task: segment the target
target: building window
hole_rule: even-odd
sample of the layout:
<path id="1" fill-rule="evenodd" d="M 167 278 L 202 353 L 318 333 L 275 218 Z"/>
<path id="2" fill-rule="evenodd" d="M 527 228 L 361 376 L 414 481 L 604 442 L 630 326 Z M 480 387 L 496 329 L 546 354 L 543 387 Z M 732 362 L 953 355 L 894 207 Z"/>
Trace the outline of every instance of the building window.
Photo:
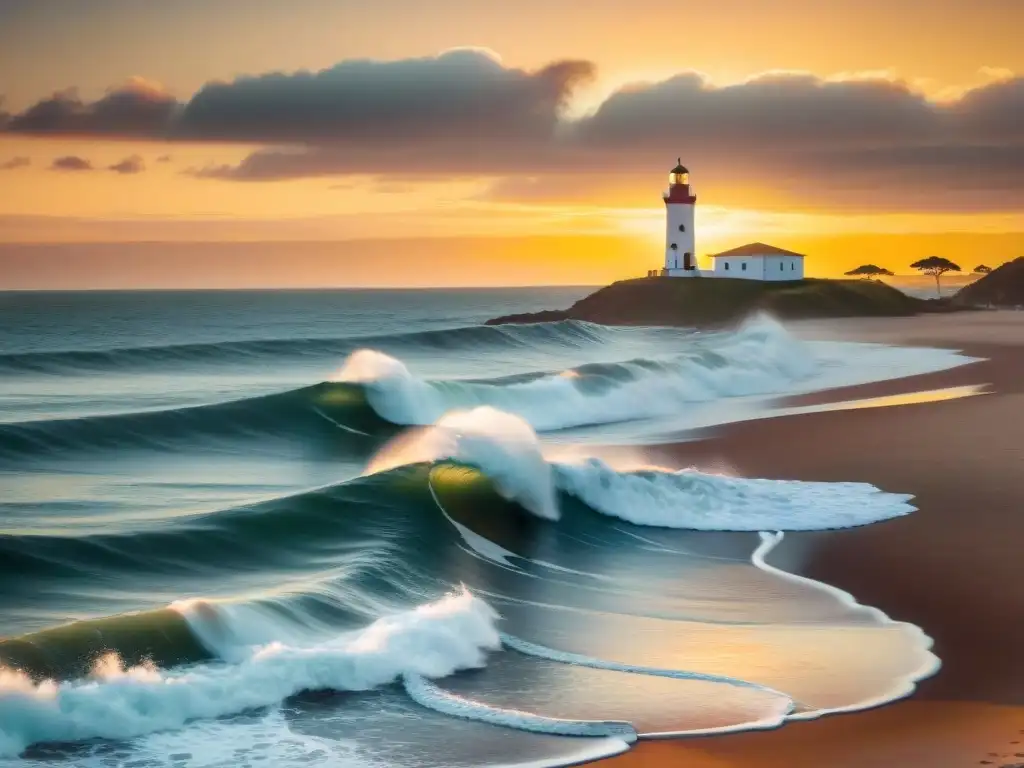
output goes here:
<path id="1" fill-rule="evenodd" d="M 795 270 L 795 263 L 791 263 L 791 270 Z"/>
<path id="2" fill-rule="evenodd" d="M 725 262 L 724 264 L 724 268 L 727 272 L 730 268 L 730 266 L 728 262 Z"/>
<path id="3" fill-rule="evenodd" d="M 747 263 L 745 262 L 744 261 L 741 265 L 741 268 L 744 272 L 747 268 Z"/>
<path id="4" fill-rule="evenodd" d="M 670 249 L 674 251 L 677 250 L 677 245 L 676 243 L 672 243 L 670 246 Z"/>
<path id="5" fill-rule="evenodd" d="M 784 264 L 780 262 L 780 271 L 784 270 Z"/>
<path id="6" fill-rule="evenodd" d="M 680 224 L 678 228 L 680 232 L 684 232 L 686 231 L 685 226 L 686 225 Z"/>

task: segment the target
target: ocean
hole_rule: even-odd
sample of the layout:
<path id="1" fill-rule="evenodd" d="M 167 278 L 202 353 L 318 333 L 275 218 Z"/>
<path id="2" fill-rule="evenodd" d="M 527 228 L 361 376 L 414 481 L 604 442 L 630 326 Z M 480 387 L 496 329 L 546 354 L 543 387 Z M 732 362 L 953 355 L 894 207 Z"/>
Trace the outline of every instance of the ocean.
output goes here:
<path id="1" fill-rule="evenodd" d="M 752 317 L 735 329 L 613 328 L 578 322 L 486 327 L 489 316 L 567 306 L 587 288 L 485 290 L 60 292 L 0 293 L 0 766 L 44 766 L 562 766 L 619 753 L 640 739 L 780 727 L 792 720 L 870 707 L 905 695 L 940 665 L 925 631 L 772 562 L 774 550 L 803 532 L 871 524 L 914 512 L 913 499 L 897 488 L 737 476 L 725 469 L 666 466 L 654 447 L 694 439 L 727 422 L 771 415 L 788 395 L 948 368 L 968 360 L 952 351 L 811 340 L 768 317 Z"/>

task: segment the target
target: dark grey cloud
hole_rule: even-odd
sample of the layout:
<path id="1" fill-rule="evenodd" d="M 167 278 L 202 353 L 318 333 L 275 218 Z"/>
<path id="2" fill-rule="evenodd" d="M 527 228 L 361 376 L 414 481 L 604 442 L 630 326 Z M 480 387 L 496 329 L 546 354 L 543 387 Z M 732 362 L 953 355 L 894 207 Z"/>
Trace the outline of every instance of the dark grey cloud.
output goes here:
<path id="1" fill-rule="evenodd" d="M 145 169 L 145 164 L 143 158 L 138 155 L 132 155 L 115 164 L 109 166 L 108 169 L 117 173 L 126 175 L 142 173 Z"/>
<path id="2" fill-rule="evenodd" d="M 488 199 L 534 202 L 567 194 L 579 199 L 614 199 L 616 186 L 637 185 L 640 173 L 657 174 L 677 155 L 685 156 L 703 190 L 736 198 L 736 189 L 747 189 L 751 205 L 772 199 L 780 206 L 804 202 L 853 209 L 892 208 L 1003 209 L 1024 204 L 1024 190 L 1016 171 L 1024 162 L 1024 110 L 1020 105 L 1021 80 L 980 88 L 951 103 L 934 103 L 897 82 L 878 80 L 830 82 L 803 75 L 775 75 L 719 89 L 692 75 L 683 75 L 661 83 L 625 89 L 610 96 L 593 114 L 571 123 L 561 122 L 546 137 L 493 137 L 487 133 L 386 144 L 355 140 L 317 145 L 259 149 L 237 164 L 194 170 L 198 176 L 243 181 L 269 181 L 289 178 L 365 174 L 399 177 L 417 174 L 501 176 Z"/>
<path id="3" fill-rule="evenodd" d="M 0 170 L 13 170 L 31 165 L 31 159 L 26 156 L 17 156 L 0 163 Z"/>
<path id="4" fill-rule="evenodd" d="M 1011 142 L 1019 144 L 1024 140 L 1024 76 L 999 82 L 970 91 L 948 108 L 955 121 L 957 131 L 978 141 Z"/>
<path id="5" fill-rule="evenodd" d="M 129 138 L 157 138 L 166 134 L 180 106 L 176 100 L 157 86 L 136 78 L 119 87 L 111 89 L 98 101 L 84 102 L 75 89 L 58 92 L 38 102 L 23 112 L 10 117 L 5 130 L 12 132 L 35 135 Z"/>
<path id="6" fill-rule="evenodd" d="M 187 104 L 176 127 L 177 135 L 196 138 L 275 143 L 353 143 L 383 147 L 399 141 L 443 141 L 451 137 L 486 136 L 491 141 L 531 139 L 545 141 L 556 128 L 560 112 L 576 85 L 593 74 L 593 64 L 579 61 L 556 62 L 534 72 L 505 67 L 482 52 L 461 49 L 437 57 L 388 62 L 348 61 L 315 73 L 282 74 L 276 73 L 205 85 Z"/>
<path id="7" fill-rule="evenodd" d="M 359 143 L 383 147 L 397 141 L 429 141 L 478 135 L 492 140 L 545 140 L 555 130 L 561 110 L 577 85 L 593 75 L 593 64 L 581 61 L 558 61 L 534 72 L 505 67 L 482 51 L 456 50 L 435 57 L 393 61 L 347 61 L 319 72 L 275 73 L 243 77 L 230 82 L 208 82 L 185 105 L 146 81 L 134 80 L 92 103 L 83 102 L 74 90 L 55 94 L 11 118 L 7 131 L 32 134 L 140 137 L 279 144 Z"/>
<path id="8" fill-rule="evenodd" d="M 65 171 L 91 171 L 93 167 L 90 161 L 82 157 L 71 155 L 55 158 L 50 166 L 52 170 Z"/>
<path id="9" fill-rule="evenodd" d="M 640 141 L 658 146 L 683 144 L 700 149 L 728 148 L 732 151 L 748 152 L 755 147 L 772 150 L 814 147 L 872 146 L 910 137 L 918 142 L 930 142 L 945 132 L 941 108 L 897 82 L 880 79 L 828 82 L 808 75 L 790 74 L 769 75 L 739 84 L 715 89 L 696 75 L 687 74 L 645 87 L 636 87 L 618 91 L 602 103 L 596 113 L 575 126 L 580 141 L 590 146 L 613 150 Z"/>
<path id="10" fill-rule="evenodd" d="M 801 74 L 770 74 L 720 88 L 689 72 L 661 82 L 626 87 L 608 97 L 590 116 L 567 120 L 564 107 L 595 69 L 589 62 L 562 61 L 534 71 L 507 67 L 481 51 L 460 50 L 433 57 L 390 62 L 349 60 L 319 72 L 271 73 L 206 84 L 187 102 L 179 103 L 161 89 L 137 80 L 89 104 L 70 93 L 56 95 L 9 119 L 8 132 L 246 143 L 262 145 L 239 163 L 184 170 L 197 177 L 244 181 L 359 175 L 392 177 L 484 175 L 507 178 L 494 199 L 541 199 L 557 185 L 587 194 L 588 178 L 611 190 L 611 177 L 630 178 L 664 170 L 665 162 L 681 155 L 695 171 L 695 179 L 718 179 L 718 184 L 777 192 L 779 200 L 830 200 L 840 206 L 889 207 L 901 200 L 946 207 L 1024 204 L 1024 187 L 1012 179 L 1024 146 L 1024 77 L 979 87 L 948 103 L 929 100 L 899 81 L 868 77 L 834 81 Z"/>
<path id="11" fill-rule="evenodd" d="M 618 167 L 623 157 L 636 166 L 682 153 L 691 167 L 735 185 L 777 193 L 777 200 L 830 204 L 849 209 L 891 208 L 964 210 L 1011 209 L 1024 204 L 1024 187 L 1016 170 L 1024 166 L 1024 78 L 977 88 L 950 102 L 932 102 L 898 82 L 876 79 L 830 82 L 802 75 L 772 75 L 729 87 L 715 88 L 689 74 L 646 87 L 625 89 L 609 97 L 593 115 L 573 125 L 573 144 L 608 159 L 609 167 Z"/>

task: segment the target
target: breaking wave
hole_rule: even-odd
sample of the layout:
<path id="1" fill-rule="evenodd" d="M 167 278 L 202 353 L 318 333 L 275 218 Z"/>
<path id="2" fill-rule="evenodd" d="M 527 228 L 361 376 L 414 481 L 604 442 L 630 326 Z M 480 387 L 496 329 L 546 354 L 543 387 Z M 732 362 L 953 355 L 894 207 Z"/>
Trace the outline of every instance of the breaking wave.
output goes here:
<path id="1" fill-rule="evenodd" d="M 733 333 L 715 334 L 686 352 L 655 359 L 640 358 L 623 362 L 584 365 L 560 373 L 484 381 L 430 381 L 415 377 L 401 361 L 374 349 L 362 349 L 351 354 L 335 380 L 363 387 L 368 404 L 384 419 L 398 425 L 431 425 L 449 411 L 486 404 L 524 418 L 536 429 L 542 431 L 652 417 L 673 413 L 690 404 L 722 398 L 779 392 L 818 371 L 817 361 L 804 343 L 789 334 L 780 324 L 766 316 L 756 316 Z"/>
<path id="2" fill-rule="evenodd" d="M 29 745 L 41 742 L 70 742 L 96 738 L 125 739 L 162 730 L 182 728 L 190 720 L 214 718 L 276 704 L 302 691 L 329 690 L 365 691 L 411 675 L 430 678 L 447 676 L 458 670 L 484 666 L 487 653 L 501 646 L 492 608 L 466 591 L 400 614 L 382 618 L 362 630 L 303 647 L 278 642 L 248 647 L 236 645 L 215 649 L 228 664 L 207 664 L 162 670 L 149 663 L 126 669 L 114 653 L 99 658 L 87 679 L 61 683 L 48 680 L 36 683 L 24 672 L 0 670 L 0 755 L 17 755 Z M 219 613 L 207 610 L 190 616 L 188 604 L 181 609 L 201 636 L 211 634 L 204 624 L 219 621 Z"/>
<path id="3" fill-rule="evenodd" d="M 453 461 L 475 467 L 492 480 L 498 492 L 538 516 L 552 521 L 559 518 L 558 493 L 574 497 L 595 511 L 639 525 L 713 531 L 816 530 L 861 526 L 913 512 L 909 495 L 884 492 L 867 483 L 816 482 L 736 478 L 689 469 L 676 471 L 653 467 L 624 467 L 620 470 L 600 458 L 577 455 L 569 461 L 549 461 L 529 424 L 515 416 L 484 406 L 472 410 L 450 413 L 430 428 L 399 437 L 380 452 L 367 468 L 369 474 L 420 462 Z"/>

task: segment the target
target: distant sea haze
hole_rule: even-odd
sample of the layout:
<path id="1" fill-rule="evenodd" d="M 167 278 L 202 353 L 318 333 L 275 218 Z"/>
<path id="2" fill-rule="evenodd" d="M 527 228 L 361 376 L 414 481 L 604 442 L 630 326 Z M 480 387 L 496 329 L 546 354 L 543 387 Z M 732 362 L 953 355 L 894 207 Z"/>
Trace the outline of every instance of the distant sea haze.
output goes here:
<path id="1" fill-rule="evenodd" d="M 904 292 L 919 298 L 933 298 L 937 295 L 935 278 L 925 275 L 898 275 L 892 278 L 885 278 L 885 282 L 899 289 Z M 964 286 L 973 282 L 982 276 L 969 272 L 962 273 L 948 273 L 942 276 L 940 282 L 941 295 L 946 296 L 951 295 Z"/>
<path id="2" fill-rule="evenodd" d="M 228 242 L 0 243 L 0 289 L 62 290 L 156 288 L 193 288 L 454 287 L 536 285 L 601 286 L 623 278 L 640 277 L 664 262 L 660 243 L 654 238 L 611 236 L 567 236 L 559 237 L 480 237 L 385 240 Z M 807 275 L 835 277 L 864 262 L 863 253 L 872 253 L 871 259 L 902 276 L 919 254 L 944 253 L 967 269 L 982 261 L 993 266 L 1016 255 L 1020 240 L 1010 235 L 951 235 L 940 244 L 947 250 L 928 249 L 933 243 L 912 238 L 785 238 L 783 244 L 807 255 Z M 943 284 L 958 286 L 959 276 L 947 275 Z M 879 248 L 892 255 L 887 260 L 878 255 Z"/>

